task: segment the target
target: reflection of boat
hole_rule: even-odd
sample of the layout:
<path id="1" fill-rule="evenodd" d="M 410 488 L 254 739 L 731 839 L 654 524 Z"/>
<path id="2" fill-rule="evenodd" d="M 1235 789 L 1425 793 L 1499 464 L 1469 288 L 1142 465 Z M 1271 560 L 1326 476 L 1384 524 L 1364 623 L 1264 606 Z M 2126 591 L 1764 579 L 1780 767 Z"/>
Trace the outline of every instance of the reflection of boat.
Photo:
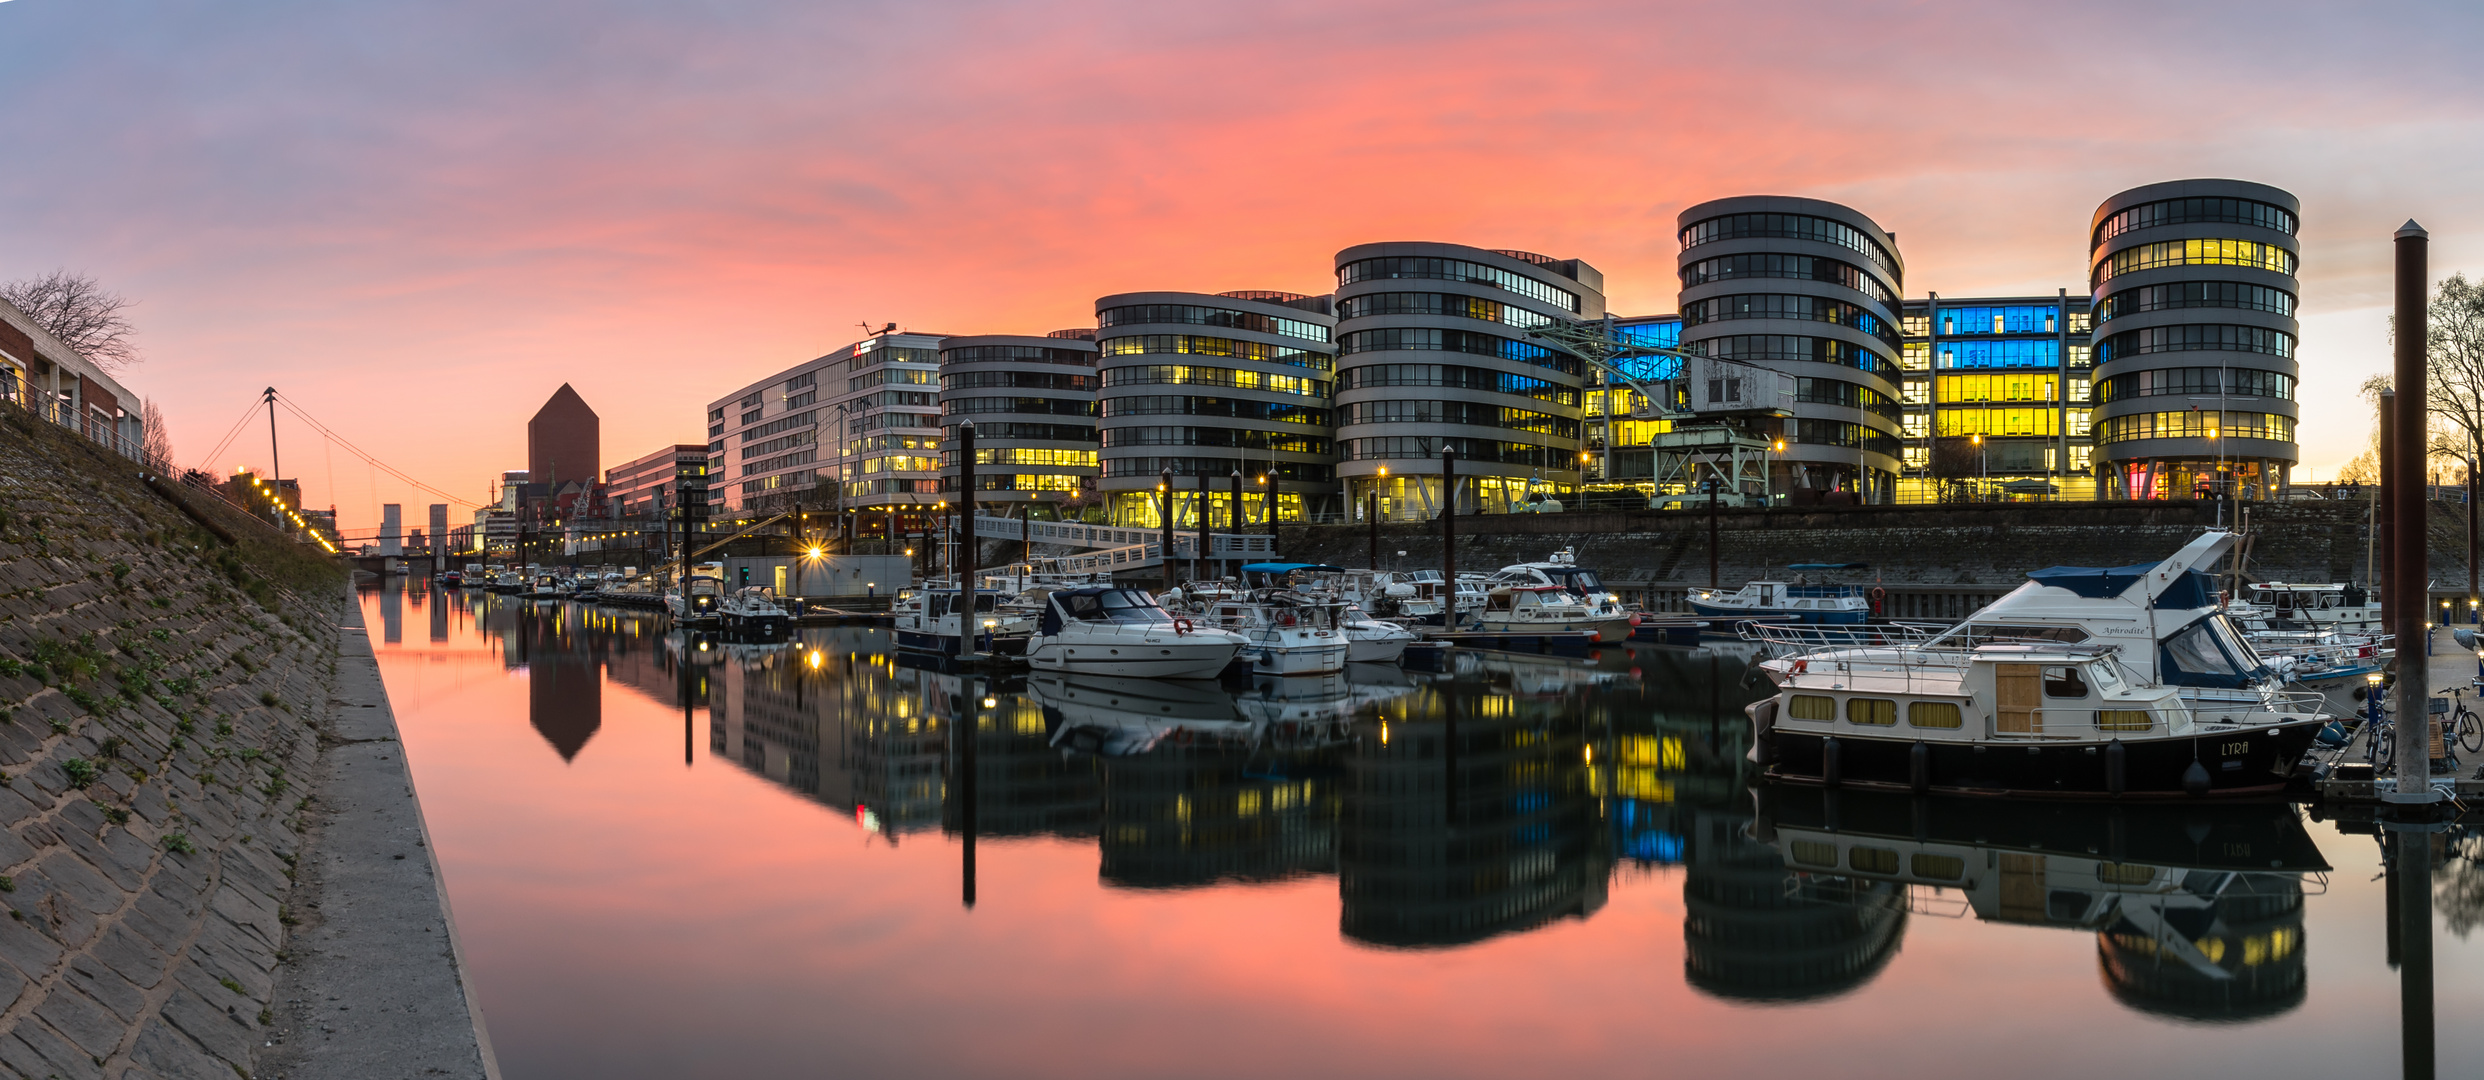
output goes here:
<path id="1" fill-rule="evenodd" d="M 2273 1015 L 2302 1002 L 2304 988 L 2303 877 L 2331 869 L 2289 805 L 2276 803 L 2114 807 L 2109 810 L 1771 786 L 1761 791 L 1758 836 L 1772 841 L 1796 887 L 1824 879 L 1897 887 L 1922 904 L 1962 903 L 1980 919 L 2095 933 L 2107 982 L 2117 998 L 2137 1008 L 2201 1019 L 2239 1019 Z"/>
<path id="2" fill-rule="evenodd" d="M 1213 683 L 1086 675 L 1038 673 L 1029 676 L 1027 694 L 1043 708 L 1054 746 L 1109 757 L 1145 753 L 1167 738 L 1179 741 L 1249 739 L 1257 725 L 1237 715 L 1233 699 Z"/>
<path id="3" fill-rule="evenodd" d="M 1829 644 L 1778 656 L 1761 665 L 1780 686 L 1780 694 L 1752 705 L 1754 759 L 1777 777 L 1805 782 L 1984 793 L 2161 796 L 2270 792 L 2284 787 L 2324 719 L 2317 693 L 2289 692 L 2218 608 L 2216 589 L 2202 570 L 2233 546 L 2234 534 L 2212 530 L 2162 562 L 2108 569 L 2056 568 L 2032 572 L 2030 581 L 1941 635 L 1887 644 Z M 1758 626 L 1751 631 L 1764 639 L 1802 631 Z"/>
<path id="4" fill-rule="evenodd" d="M 1028 664 L 1036 670 L 1151 678 L 1211 678 L 1230 665 L 1245 643 L 1240 635 L 1175 619 L 1142 590 L 1115 588 L 1084 588 L 1055 591 L 1045 598 L 1045 609 L 1027 647 Z"/>

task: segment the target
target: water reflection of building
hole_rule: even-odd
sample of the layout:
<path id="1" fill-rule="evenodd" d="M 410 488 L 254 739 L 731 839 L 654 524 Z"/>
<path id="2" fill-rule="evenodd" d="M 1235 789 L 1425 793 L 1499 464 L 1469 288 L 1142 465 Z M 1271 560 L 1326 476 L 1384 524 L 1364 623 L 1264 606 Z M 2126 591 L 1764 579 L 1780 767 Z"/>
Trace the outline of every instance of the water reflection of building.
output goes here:
<path id="1" fill-rule="evenodd" d="M 1901 907 L 1907 902 L 1987 920 L 2096 934 L 2103 978 L 2116 999 L 2137 1009 L 2191 1019 L 2242 1020 L 2276 1015 L 2302 1002 L 2305 992 L 2303 875 L 2329 869 L 2289 806 L 2068 807 L 1773 789 L 1763 792 L 1762 817 L 1749 855 L 1751 894 L 1803 895 L 1823 883 L 1837 883 L 1820 896 L 1883 894 Z"/>
<path id="2" fill-rule="evenodd" d="M 1148 752 L 1132 756 L 1094 759 L 1102 776 L 1101 879 L 1123 887 L 1172 888 L 1232 881 L 1264 881 L 1335 872 L 1338 800 L 1335 747 L 1279 749 L 1258 738 L 1162 741 Z"/>
<path id="3" fill-rule="evenodd" d="M 975 827 L 980 837 L 997 838 L 1036 836 L 1097 837 L 1104 812 L 1101 778 L 1094 760 L 1061 752 L 1051 745 L 1042 707 L 1023 695 L 1012 691 L 989 690 L 974 706 L 978 718 L 974 729 Z M 962 795 L 952 794 L 943 825 L 953 833 L 963 828 Z M 935 677 L 957 683 L 958 677 L 943 675 Z M 964 765 L 953 760 L 952 771 Z"/>
<path id="4" fill-rule="evenodd" d="M 1384 703 L 1358 725 L 1354 753 L 1349 757 L 1338 853 L 1343 933 L 1368 943 L 1410 947 L 1455 945 L 1534 927 L 1560 917 L 1589 915 L 1604 902 L 1607 867 L 1588 773 L 1586 732 L 1561 694 L 1517 696 L 1470 672 Z"/>

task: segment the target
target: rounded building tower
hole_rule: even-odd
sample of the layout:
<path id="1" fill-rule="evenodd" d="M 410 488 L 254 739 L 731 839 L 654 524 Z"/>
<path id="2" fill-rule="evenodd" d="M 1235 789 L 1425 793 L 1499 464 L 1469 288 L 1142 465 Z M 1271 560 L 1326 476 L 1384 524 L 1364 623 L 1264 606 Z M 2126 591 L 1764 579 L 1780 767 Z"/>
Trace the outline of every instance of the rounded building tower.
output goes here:
<path id="1" fill-rule="evenodd" d="M 1844 489 L 1874 503 L 1890 500 L 1900 463 L 1899 378 L 1903 268 L 1894 236 L 1855 209 L 1826 201 L 1786 196 L 1743 196 L 1698 203 L 1679 214 L 1681 348 L 1782 372 L 1789 395 L 1771 482 L 1778 491 Z M 1692 387 L 1693 395 L 1714 395 L 1720 387 Z"/>
<path id="2" fill-rule="evenodd" d="M 1584 261 L 1442 243 L 1392 242 L 1348 247 L 1336 256 L 1339 359 L 1337 433 L 1346 500 L 1357 512 L 1374 493 L 1385 518 L 1427 519 L 1441 508 L 1441 449 L 1456 448 L 1463 512 L 1501 513 L 1525 508 L 1530 494 L 1571 501 L 1580 481 L 1582 366 L 1577 358 L 1528 340 L 1528 331 L 1557 321 L 1601 319 L 1605 315 L 1602 274 Z"/>
<path id="3" fill-rule="evenodd" d="M 991 513 L 1014 514 L 1022 502 L 1034 521 L 1073 517 L 1096 488 L 1098 467 L 1095 409 L 1097 349 L 1092 329 L 1060 330 L 1046 337 L 995 335 L 949 337 L 940 342 L 940 401 L 943 429 L 941 490 L 957 499 L 956 425 L 971 419 L 976 428 L 977 488 L 971 503 Z"/>
<path id="4" fill-rule="evenodd" d="M 2210 179 L 2166 182 L 2135 188 L 2110 197 L 2095 212 L 2090 238 L 2095 350 L 2093 436 L 2105 491 L 2122 498 L 2268 497 L 2282 487 L 2300 452 L 2296 440 L 2298 199 L 2281 189 L 2244 181 Z"/>
<path id="5" fill-rule="evenodd" d="M 1227 527 L 1232 475 L 1244 477 L 1243 528 L 1264 525 L 1271 496 L 1282 521 L 1333 512 L 1334 474 L 1330 400 L 1335 364 L 1334 326 L 1329 297 L 1255 290 L 1224 293 L 1144 292 L 1112 295 L 1098 299 L 1100 482 L 1112 525 L 1153 528 L 1162 525 L 1157 490 L 1163 473 L 1172 473 L 1176 527 L 1198 527 L 1201 490 L 1206 490 L 1210 528 Z"/>

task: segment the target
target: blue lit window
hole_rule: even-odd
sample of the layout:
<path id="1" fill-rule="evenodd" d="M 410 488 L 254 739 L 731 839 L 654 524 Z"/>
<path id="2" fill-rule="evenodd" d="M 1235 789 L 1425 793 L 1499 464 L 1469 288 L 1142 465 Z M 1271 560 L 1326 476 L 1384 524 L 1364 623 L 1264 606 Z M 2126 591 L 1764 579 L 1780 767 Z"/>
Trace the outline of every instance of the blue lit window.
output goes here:
<path id="1" fill-rule="evenodd" d="M 1945 339 L 1939 342 L 1937 367 L 1945 369 L 2028 367 L 2058 367 L 2060 362 L 2058 342 L 2054 340 L 1971 340 L 1953 341 Z"/>
<path id="2" fill-rule="evenodd" d="M 1624 344 L 1663 348 L 1679 348 L 1682 324 L 1679 319 L 1669 318 L 1650 322 L 1615 325 L 1615 337 Z M 1616 358 L 1614 365 L 1635 378 L 1646 380 L 1674 379 L 1680 376 L 1681 363 L 1676 357 L 1642 357 Z"/>
<path id="3" fill-rule="evenodd" d="M 2056 333 L 2058 326 L 2058 308 L 2054 306 L 2013 305 L 2001 306 L 1940 308 L 1940 336 L 1984 334 Z"/>

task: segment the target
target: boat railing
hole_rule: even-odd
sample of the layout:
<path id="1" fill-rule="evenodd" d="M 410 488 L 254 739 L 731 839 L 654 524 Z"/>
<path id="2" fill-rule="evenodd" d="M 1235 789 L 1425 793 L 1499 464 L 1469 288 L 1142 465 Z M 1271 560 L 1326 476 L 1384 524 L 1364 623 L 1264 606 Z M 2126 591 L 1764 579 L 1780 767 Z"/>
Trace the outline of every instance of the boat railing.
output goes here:
<path id="1" fill-rule="evenodd" d="M 1915 648 L 1929 642 L 1933 635 L 1924 629 L 1906 624 L 1799 624 L 1750 621 L 1739 626 L 1741 638 L 1763 645 L 1773 656 L 1788 658 L 1823 650 L 1884 647 L 1889 648 Z"/>

